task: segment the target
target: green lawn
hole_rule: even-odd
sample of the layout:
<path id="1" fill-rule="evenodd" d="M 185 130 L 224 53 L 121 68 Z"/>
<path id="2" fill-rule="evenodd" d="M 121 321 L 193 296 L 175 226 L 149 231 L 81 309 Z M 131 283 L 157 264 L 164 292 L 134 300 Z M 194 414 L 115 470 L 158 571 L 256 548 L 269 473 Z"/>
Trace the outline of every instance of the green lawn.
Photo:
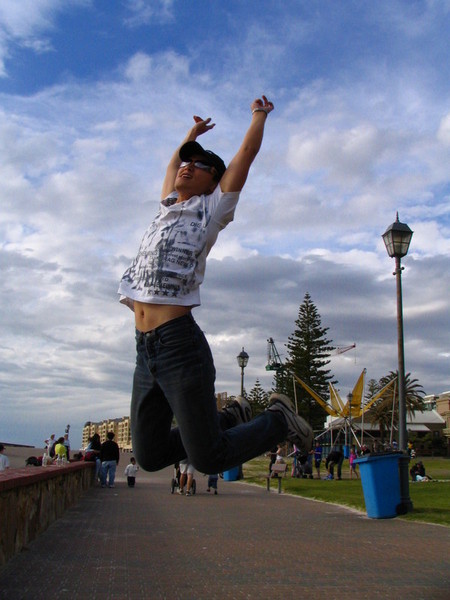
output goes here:
<path id="1" fill-rule="evenodd" d="M 428 522 L 450 526 L 450 459 L 425 457 L 414 460 L 422 460 L 426 469 L 426 473 L 432 477 L 434 481 L 423 483 L 410 482 L 410 495 L 413 505 L 413 511 L 399 518 L 410 520 Z M 361 481 L 349 478 L 348 460 L 345 460 L 343 466 L 343 479 L 330 481 L 291 478 L 288 474 L 283 481 L 283 492 L 351 507 L 365 512 L 365 507 Z M 244 474 L 246 482 L 253 483 L 266 486 L 265 476 L 268 470 L 269 458 L 261 457 L 244 464 Z M 272 482 L 272 489 L 276 492 L 276 483 Z M 324 477 L 326 473 L 323 465 L 321 470 Z"/>

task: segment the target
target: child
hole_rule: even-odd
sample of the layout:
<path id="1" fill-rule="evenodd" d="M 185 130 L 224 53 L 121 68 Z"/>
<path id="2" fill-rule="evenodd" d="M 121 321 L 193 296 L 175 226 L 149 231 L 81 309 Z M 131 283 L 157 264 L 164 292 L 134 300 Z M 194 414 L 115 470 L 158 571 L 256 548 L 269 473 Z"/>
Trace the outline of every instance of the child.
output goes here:
<path id="1" fill-rule="evenodd" d="M 207 492 L 211 492 L 211 488 L 214 489 L 214 494 L 217 495 L 218 493 L 217 489 L 218 479 L 218 474 L 210 474 L 208 477 L 208 483 Z"/>
<path id="2" fill-rule="evenodd" d="M 350 479 L 352 479 L 354 473 L 357 479 L 359 476 L 356 470 L 356 466 L 353 461 L 357 458 L 357 455 L 354 447 L 352 446 L 349 458 L 350 470 Z"/>
<path id="3" fill-rule="evenodd" d="M 124 473 L 127 477 L 128 487 L 134 487 L 135 485 L 136 476 L 138 469 L 139 471 L 139 466 L 136 465 L 136 461 L 134 457 L 131 457 L 130 462 L 125 469 Z"/>
<path id="4" fill-rule="evenodd" d="M 0 471 L 3 471 L 9 468 L 10 466 L 9 460 L 7 456 L 5 455 L 4 454 L 5 446 L 2 444 L 0 444 Z"/>

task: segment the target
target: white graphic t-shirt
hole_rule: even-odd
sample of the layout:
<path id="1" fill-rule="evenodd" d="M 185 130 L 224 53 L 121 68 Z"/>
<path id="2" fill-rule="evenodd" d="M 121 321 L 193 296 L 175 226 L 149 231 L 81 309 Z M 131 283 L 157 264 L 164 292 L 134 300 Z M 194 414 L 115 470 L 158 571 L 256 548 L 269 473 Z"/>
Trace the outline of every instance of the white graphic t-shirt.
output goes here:
<path id="1" fill-rule="evenodd" d="M 159 213 L 145 233 L 137 256 L 122 277 L 118 292 L 121 296 L 120 301 L 133 309 L 133 300 L 150 303 L 195 306 L 201 305 L 199 287 L 204 277 L 206 258 L 215 242 L 219 233 L 233 219 L 236 205 L 239 198 L 239 192 L 223 193 L 219 184 L 211 195 L 195 196 L 186 201 L 176 203 L 176 196 L 167 198 L 161 202 Z"/>

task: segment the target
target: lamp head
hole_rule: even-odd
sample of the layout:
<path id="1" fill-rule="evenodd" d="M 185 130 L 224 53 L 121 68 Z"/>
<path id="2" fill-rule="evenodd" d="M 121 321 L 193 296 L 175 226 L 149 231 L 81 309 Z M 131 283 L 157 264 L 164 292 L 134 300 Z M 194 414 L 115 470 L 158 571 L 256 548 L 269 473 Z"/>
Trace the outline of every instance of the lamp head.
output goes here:
<path id="1" fill-rule="evenodd" d="M 244 368 L 247 366 L 249 358 L 249 355 L 244 351 L 244 347 L 242 347 L 242 350 L 236 358 L 237 358 L 238 363 L 239 367 Z"/>
<path id="2" fill-rule="evenodd" d="M 382 236 L 388 254 L 391 258 L 396 257 L 400 258 L 406 255 L 408 252 L 413 232 L 406 224 L 399 222 L 398 213 L 397 211 L 396 221 L 390 225 Z"/>

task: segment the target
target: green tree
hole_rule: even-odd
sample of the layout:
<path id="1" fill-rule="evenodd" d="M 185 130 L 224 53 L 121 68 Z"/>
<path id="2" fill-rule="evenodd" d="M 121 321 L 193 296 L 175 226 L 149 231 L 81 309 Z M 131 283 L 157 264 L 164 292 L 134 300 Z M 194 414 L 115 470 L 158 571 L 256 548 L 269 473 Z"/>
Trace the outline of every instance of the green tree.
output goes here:
<path id="1" fill-rule="evenodd" d="M 398 408 L 399 404 L 398 399 L 398 386 L 396 382 L 389 387 L 367 412 L 367 420 L 379 426 L 381 443 L 385 441 L 386 433 L 391 433 L 392 426 L 398 431 Z M 417 379 L 411 379 L 411 373 L 405 374 L 405 400 L 407 413 L 410 415 L 417 411 L 423 412 L 425 408 L 423 400 L 424 391 Z M 397 371 L 391 371 L 390 373 L 379 380 L 378 384 L 370 388 L 370 394 L 369 399 L 375 395 L 394 378 L 397 378 Z"/>
<path id="2" fill-rule="evenodd" d="M 296 375 L 323 398 L 328 397 L 328 383 L 334 378 L 326 367 L 330 362 L 329 357 L 334 348 L 326 337 L 329 328 L 322 326 L 320 315 L 309 294 L 306 292 L 303 303 L 299 307 L 298 318 L 295 323 L 296 328 L 293 334 L 289 337 L 286 346 L 288 350 L 288 356 L 283 370 L 276 372 L 274 390 L 286 394 L 293 399 L 295 395 L 292 373 Z M 314 429 L 321 429 L 327 414 L 323 408 L 300 386 L 296 384 L 296 393 L 298 412 L 309 421 Z"/>
<path id="3" fill-rule="evenodd" d="M 259 379 L 256 379 L 255 385 L 251 390 L 247 398 L 251 405 L 253 414 L 255 416 L 261 413 L 266 409 L 268 405 L 269 393 L 264 390 L 261 385 Z"/>
<path id="4" fill-rule="evenodd" d="M 368 401 L 376 395 L 381 388 L 379 387 L 379 383 L 375 378 L 374 380 L 373 378 L 368 381 L 366 391 L 365 397 L 367 401 Z"/>

